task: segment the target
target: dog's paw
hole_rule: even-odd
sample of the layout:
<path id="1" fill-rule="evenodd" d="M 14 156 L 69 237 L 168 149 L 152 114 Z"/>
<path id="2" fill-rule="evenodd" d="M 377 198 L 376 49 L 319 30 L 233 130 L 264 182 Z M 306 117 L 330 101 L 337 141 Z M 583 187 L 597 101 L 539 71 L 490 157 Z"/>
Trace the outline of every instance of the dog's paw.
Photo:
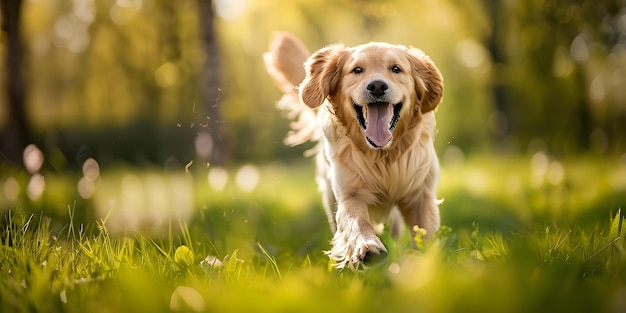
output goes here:
<path id="1" fill-rule="evenodd" d="M 346 268 L 357 269 L 362 266 L 366 268 L 379 264 L 387 257 L 387 250 L 378 237 L 374 234 L 362 235 L 364 234 L 348 234 L 337 232 L 334 237 L 332 243 L 332 249 L 326 252 L 330 259 L 334 262 L 333 267 L 340 269 Z"/>

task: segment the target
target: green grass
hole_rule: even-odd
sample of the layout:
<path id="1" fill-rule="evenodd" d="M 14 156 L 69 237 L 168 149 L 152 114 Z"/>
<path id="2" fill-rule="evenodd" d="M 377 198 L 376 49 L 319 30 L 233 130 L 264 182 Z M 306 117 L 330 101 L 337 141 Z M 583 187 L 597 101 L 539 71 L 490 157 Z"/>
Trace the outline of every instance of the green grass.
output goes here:
<path id="1" fill-rule="evenodd" d="M 46 195 L 39 201 L 19 203 L 9 210 L 2 211 L 0 222 L 0 312 L 159 312 L 182 311 L 231 312 L 555 312 L 623 312 L 626 308 L 626 242 L 621 207 L 626 201 L 626 187 L 621 176 L 626 169 L 620 162 L 580 160 L 555 164 L 551 173 L 522 158 L 514 160 L 475 159 L 459 165 L 444 166 L 439 194 L 446 200 L 441 207 L 444 226 L 433 240 L 417 238 L 420 249 L 410 249 L 408 234 L 395 241 L 386 232 L 382 237 L 389 250 L 389 258 L 376 268 L 360 272 L 332 270 L 322 251 L 327 249 L 330 236 L 312 177 L 313 169 L 309 166 L 272 165 L 259 167 L 261 181 L 253 192 L 242 192 L 233 181 L 234 168 L 229 182 L 222 191 L 211 190 L 206 184 L 206 175 L 200 170 L 188 174 L 187 180 L 173 179 L 193 189 L 193 217 L 185 222 L 173 219 L 157 228 L 122 231 L 114 224 L 115 205 L 106 216 L 79 212 L 94 206 L 98 200 L 66 202 L 64 211 Z M 118 184 L 129 170 L 103 172 L 98 188 L 103 193 L 114 196 Z M 133 172 L 133 181 L 147 181 L 155 172 Z M 55 186 L 50 178 L 46 191 L 72 190 L 65 185 Z M 48 214 L 45 207 L 53 207 L 53 214 Z M 72 179 L 58 178 L 62 183 Z"/>

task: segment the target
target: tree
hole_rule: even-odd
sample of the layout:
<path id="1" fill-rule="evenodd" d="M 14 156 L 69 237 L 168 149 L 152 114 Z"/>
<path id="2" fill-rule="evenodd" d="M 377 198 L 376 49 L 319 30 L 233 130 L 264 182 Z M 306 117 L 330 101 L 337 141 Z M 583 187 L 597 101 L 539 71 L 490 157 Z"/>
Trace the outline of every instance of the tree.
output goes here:
<path id="1" fill-rule="evenodd" d="M 22 63 L 23 52 L 20 34 L 20 17 L 22 5 L 22 0 L 1 0 L 2 31 L 6 33 L 7 43 L 5 83 L 8 118 L 4 122 L 0 131 L 1 145 L 1 154 L 9 161 L 16 164 L 21 164 L 22 152 L 30 140 L 30 132 L 26 115 L 25 98 L 25 85 L 22 73 Z"/>
<path id="2" fill-rule="evenodd" d="M 221 128 L 220 99 L 221 101 L 219 51 L 217 37 L 215 29 L 215 12 L 212 0 L 198 0 L 200 31 L 202 37 L 201 44 L 204 53 L 204 59 L 200 81 L 201 84 L 200 89 L 201 102 L 206 114 L 206 128 L 212 140 L 213 149 L 208 161 L 217 164 L 224 164 L 228 151 L 228 147 L 227 142 L 222 135 Z"/>
<path id="3" fill-rule="evenodd" d="M 506 118 L 508 133 L 503 133 L 522 147 L 535 138 L 542 138 L 555 153 L 587 151 L 593 144 L 593 133 L 599 130 L 606 140 L 616 146 L 614 151 L 621 152 L 620 147 L 626 110 L 622 98 L 615 96 L 621 87 L 612 86 L 609 79 L 603 79 L 605 75 L 618 77 L 623 69 L 623 47 L 626 32 L 620 24 L 625 6 L 618 1 L 612 0 L 597 1 L 575 0 L 542 1 L 538 0 L 504 2 L 495 0 L 481 0 L 489 21 L 490 33 L 482 39 L 491 54 L 495 69 L 492 90 L 495 110 Z M 601 90 L 595 98 L 589 93 L 595 89 Z M 596 86 L 591 85 L 596 80 Z"/>

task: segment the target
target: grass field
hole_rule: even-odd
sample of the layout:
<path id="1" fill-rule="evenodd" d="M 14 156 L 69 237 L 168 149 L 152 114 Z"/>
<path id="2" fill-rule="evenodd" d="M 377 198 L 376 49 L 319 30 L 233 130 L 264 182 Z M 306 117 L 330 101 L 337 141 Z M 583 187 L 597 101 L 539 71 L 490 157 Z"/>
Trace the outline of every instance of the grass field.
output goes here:
<path id="1" fill-rule="evenodd" d="M 45 192 L 38 201 L 4 201 L 0 225 L 0 312 L 11 312 L 371 312 L 626 312 L 626 248 L 622 209 L 626 201 L 626 162 L 618 158 L 599 160 L 584 159 L 556 160 L 540 153 L 528 158 L 503 159 L 482 158 L 444 163 L 439 195 L 446 200 L 441 206 L 443 228 L 432 241 L 413 238 L 391 239 L 387 233 L 382 236 L 390 252 L 387 260 L 375 268 L 360 272 L 331 270 L 323 252 L 331 239 L 309 164 L 249 166 L 224 169 L 192 167 L 188 173 L 126 168 L 103 171 L 97 180 L 95 193 L 91 199 L 82 201 L 74 189 L 78 176 L 46 174 Z M 207 182 L 207 172 L 213 171 L 212 187 Z M 410 240 L 416 240 L 420 249 L 410 249 Z M 16 174 L 17 182 L 27 179 Z"/>

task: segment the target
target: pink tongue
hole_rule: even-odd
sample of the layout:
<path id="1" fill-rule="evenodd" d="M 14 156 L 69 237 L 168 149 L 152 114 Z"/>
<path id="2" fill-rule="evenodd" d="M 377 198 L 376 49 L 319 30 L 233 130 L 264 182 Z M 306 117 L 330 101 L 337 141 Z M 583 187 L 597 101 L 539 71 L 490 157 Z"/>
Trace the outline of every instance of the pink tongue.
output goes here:
<path id="1" fill-rule="evenodd" d="M 379 147 L 385 146 L 391 139 L 392 135 L 390 129 L 390 121 L 389 106 L 386 104 L 368 104 L 367 115 L 367 127 L 365 133 L 368 138 L 371 141 Z"/>

